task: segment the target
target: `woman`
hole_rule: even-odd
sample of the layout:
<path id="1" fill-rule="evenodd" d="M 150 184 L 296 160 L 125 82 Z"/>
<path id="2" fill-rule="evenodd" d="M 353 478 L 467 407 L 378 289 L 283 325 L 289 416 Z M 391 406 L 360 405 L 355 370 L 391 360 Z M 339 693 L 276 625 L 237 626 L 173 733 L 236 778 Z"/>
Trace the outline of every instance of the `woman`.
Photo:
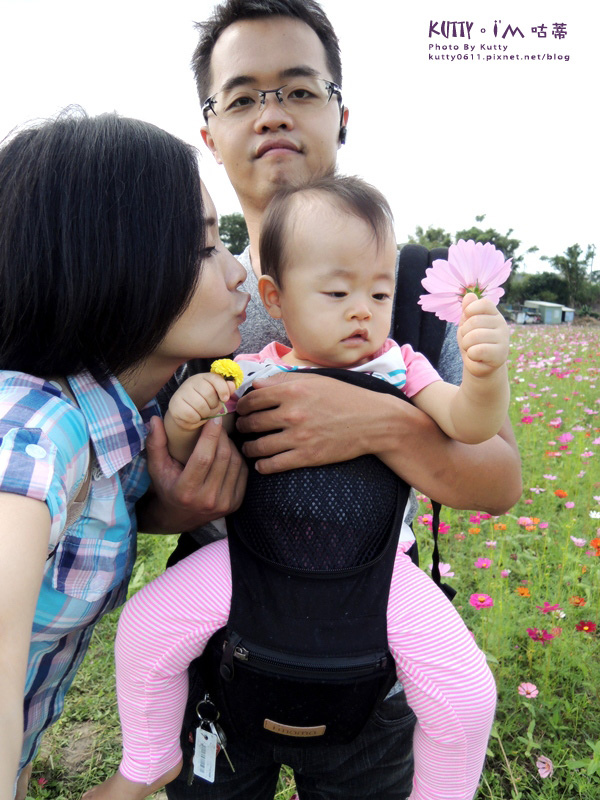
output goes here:
<path id="1" fill-rule="evenodd" d="M 69 112 L 52 121 L 16 133 L 0 149 L 0 515 L 0 799 L 25 798 L 29 768 L 44 730 L 61 714 L 65 694 L 84 656 L 96 621 L 123 601 L 135 555 L 135 503 L 149 488 L 144 449 L 147 426 L 157 411 L 153 398 L 181 363 L 195 357 L 221 355 L 236 349 L 248 296 L 238 291 L 245 272 L 219 242 L 215 209 L 200 183 L 194 149 L 150 124 L 110 115 L 90 119 L 80 112 Z"/>

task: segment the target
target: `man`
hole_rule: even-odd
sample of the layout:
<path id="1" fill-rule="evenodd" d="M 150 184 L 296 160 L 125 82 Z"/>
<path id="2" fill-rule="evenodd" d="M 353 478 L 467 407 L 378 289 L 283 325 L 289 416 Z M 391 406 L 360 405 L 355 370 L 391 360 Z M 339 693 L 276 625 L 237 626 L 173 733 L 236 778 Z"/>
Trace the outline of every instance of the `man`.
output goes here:
<path id="1" fill-rule="evenodd" d="M 246 289 L 255 295 L 242 331 L 242 352 L 256 352 L 273 339 L 286 341 L 284 333 L 263 311 L 254 288 L 260 271 L 258 244 L 260 220 L 277 187 L 334 170 L 338 147 L 344 142 L 348 113 L 341 100 L 341 68 L 337 38 L 321 8 L 312 0 L 226 0 L 200 28 L 201 38 L 192 60 L 205 120 L 201 136 L 218 163 L 222 163 L 239 197 L 250 235 L 250 247 L 240 258 L 249 273 Z M 238 405 L 240 431 L 264 434 L 244 447 L 245 455 L 258 458 L 257 468 L 265 473 L 350 459 L 369 452 L 376 455 L 412 486 L 446 504 L 501 513 L 515 503 L 521 491 L 519 457 L 508 421 L 500 435 L 483 445 L 467 446 L 448 440 L 429 418 L 407 403 L 320 376 L 286 374 L 261 382 Z M 411 792 L 410 746 L 414 721 L 401 690 L 385 701 L 372 721 L 352 745 L 319 749 L 284 749 L 230 740 L 228 750 L 236 770 L 233 774 L 224 758 L 218 759 L 216 782 L 186 785 L 187 769 L 166 789 L 170 800 L 185 798 L 244 798 L 248 800 L 272 800 L 280 762 L 293 766 L 302 798 L 406 798 Z M 148 447 L 159 499 L 173 512 L 167 526 L 212 518 L 238 503 L 243 486 L 243 469 L 215 430 L 206 425 L 195 453 L 182 474 L 166 458 L 161 431 L 155 431 Z M 453 329 L 449 331 L 438 367 L 444 378 L 459 382 L 461 367 Z M 199 500 L 193 501 L 194 481 L 205 477 L 212 490 L 201 484 Z M 203 531 L 204 542 L 215 535 L 214 531 Z M 313 95 L 317 99 L 304 105 L 300 101 Z"/>

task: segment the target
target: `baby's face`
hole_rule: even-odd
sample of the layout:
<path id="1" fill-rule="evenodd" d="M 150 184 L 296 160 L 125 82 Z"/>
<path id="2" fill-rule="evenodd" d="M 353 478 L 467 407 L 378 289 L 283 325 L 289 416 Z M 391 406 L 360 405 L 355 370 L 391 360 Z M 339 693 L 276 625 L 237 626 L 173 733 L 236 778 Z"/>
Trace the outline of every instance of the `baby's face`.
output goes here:
<path id="1" fill-rule="evenodd" d="M 380 245 L 366 222 L 317 198 L 309 209 L 304 208 L 288 228 L 289 238 L 286 243 L 287 260 L 284 269 L 280 296 L 282 317 L 293 348 L 291 356 L 296 364 L 310 366 L 352 367 L 366 363 L 383 344 L 389 334 L 395 283 L 396 245 L 392 230 Z"/>

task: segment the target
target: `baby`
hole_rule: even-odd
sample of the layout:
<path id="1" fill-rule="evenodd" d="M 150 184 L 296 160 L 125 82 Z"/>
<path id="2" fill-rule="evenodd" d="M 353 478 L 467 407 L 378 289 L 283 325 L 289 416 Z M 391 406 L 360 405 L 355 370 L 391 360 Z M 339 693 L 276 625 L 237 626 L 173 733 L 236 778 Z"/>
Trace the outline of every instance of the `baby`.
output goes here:
<path id="1" fill-rule="evenodd" d="M 463 314 L 457 334 L 464 365 L 461 387 L 446 384 L 422 355 L 388 338 L 392 315 L 397 251 L 390 208 L 380 193 L 356 178 L 324 178 L 304 186 L 282 190 L 272 201 L 261 228 L 260 256 L 263 274 L 259 280 L 260 295 L 269 315 L 284 322 L 292 348 L 273 342 L 258 354 L 237 356 L 245 377 L 239 388 L 220 374 L 197 374 L 187 380 L 173 396 L 165 420 L 170 453 L 185 463 L 206 420 L 221 413 L 223 402 L 232 410 L 237 400 L 254 380 L 294 368 L 334 367 L 367 372 L 397 386 L 450 437 L 466 443 L 478 443 L 496 435 L 506 417 L 510 397 L 506 365 L 509 335 L 505 321 L 492 303 L 469 292 L 462 301 Z M 200 549 L 143 589 L 128 602 L 121 617 L 116 645 L 118 693 L 125 753 L 118 773 L 85 797 L 137 800 L 146 796 L 177 774 L 182 760 L 178 737 L 187 696 L 187 665 L 201 653 L 212 634 L 227 623 L 232 589 L 227 541 L 221 540 Z M 476 792 L 495 709 L 495 684 L 484 657 L 452 605 L 405 553 L 410 543 L 400 539 L 387 607 L 388 644 L 409 703 L 418 719 L 414 738 L 415 775 L 411 800 L 469 800 Z"/>

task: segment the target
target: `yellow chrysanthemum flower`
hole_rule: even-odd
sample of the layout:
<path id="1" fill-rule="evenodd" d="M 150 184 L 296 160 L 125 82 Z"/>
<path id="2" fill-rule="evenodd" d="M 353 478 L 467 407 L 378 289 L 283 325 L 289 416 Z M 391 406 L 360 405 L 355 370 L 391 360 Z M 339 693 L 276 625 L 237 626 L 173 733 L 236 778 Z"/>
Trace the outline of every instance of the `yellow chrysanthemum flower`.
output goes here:
<path id="1" fill-rule="evenodd" d="M 210 371 L 223 376 L 227 380 L 233 380 L 236 390 L 241 385 L 244 376 L 241 368 L 238 363 L 230 359 L 225 358 L 216 360 L 211 365 Z"/>

